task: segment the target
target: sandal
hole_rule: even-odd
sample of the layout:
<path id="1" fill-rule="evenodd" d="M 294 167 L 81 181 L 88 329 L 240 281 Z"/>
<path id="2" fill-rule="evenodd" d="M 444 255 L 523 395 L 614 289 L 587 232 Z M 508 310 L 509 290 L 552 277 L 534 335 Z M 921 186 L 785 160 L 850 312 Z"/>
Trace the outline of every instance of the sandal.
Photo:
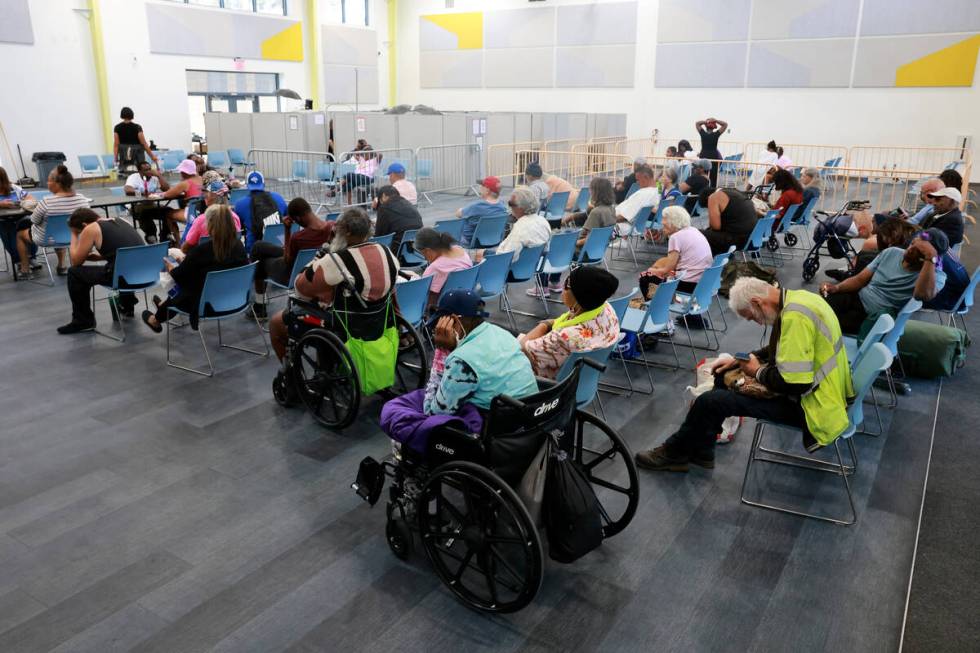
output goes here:
<path id="1" fill-rule="evenodd" d="M 142 321 L 153 331 L 156 333 L 162 333 L 162 324 L 157 324 L 155 325 L 150 322 L 150 318 L 154 315 L 150 310 L 144 310 L 141 314 Z"/>

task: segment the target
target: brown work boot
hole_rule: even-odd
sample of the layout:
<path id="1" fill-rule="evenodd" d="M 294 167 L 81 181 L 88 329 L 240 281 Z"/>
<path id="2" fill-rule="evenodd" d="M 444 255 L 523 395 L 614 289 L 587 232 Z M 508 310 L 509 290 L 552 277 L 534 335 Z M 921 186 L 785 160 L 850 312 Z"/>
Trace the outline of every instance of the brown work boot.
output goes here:
<path id="1" fill-rule="evenodd" d="M 668 455 L 664 444 L 651 449 L 637 453 L 634 457 L 636 463 L 639 467 L 650 470 L 655 471 L 688 472 L 689 468 L 689 458 L 686 456 L 680 457 Z"/>

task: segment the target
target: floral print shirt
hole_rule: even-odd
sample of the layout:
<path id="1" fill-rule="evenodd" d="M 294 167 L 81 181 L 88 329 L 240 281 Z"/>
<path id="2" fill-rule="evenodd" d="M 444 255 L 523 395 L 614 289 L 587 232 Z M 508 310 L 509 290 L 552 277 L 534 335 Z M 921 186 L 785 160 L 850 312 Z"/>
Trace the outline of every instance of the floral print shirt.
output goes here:
<path id="1" fill-rule="evenodd" d="M 619 322 L 612 307 L 607 302 L 600 313 L 594 318 L 583 323 L 557 330 L 553 330 L 547 334 L 534 340 L 523 340 L 522 345 L 536 375 L 544 378 L 555 379 L 566 359 L 574 352 L 586 352 L 604 348 L 618 342 L 620 331 Z"/>

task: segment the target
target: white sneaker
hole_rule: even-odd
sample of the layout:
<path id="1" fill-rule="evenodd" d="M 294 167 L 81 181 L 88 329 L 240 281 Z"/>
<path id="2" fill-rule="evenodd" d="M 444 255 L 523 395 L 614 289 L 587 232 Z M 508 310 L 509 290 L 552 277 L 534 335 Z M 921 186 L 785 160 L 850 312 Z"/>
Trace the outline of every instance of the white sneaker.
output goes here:
<path id="1" fill-rule="evenodd" d="M 548 289 L 551 293 L 556 294 L 561 294 L 564 289 L 564 285 L 560 282 L 556 284 L 549 284 Z"/>
<path id="2" fill-rule="evenodd" d="M 547 296 L 547 292 L 543 292 L 538 289 L 537 287 L 526 290 L 526 295 L 531 297 L 540 298 Z"/>

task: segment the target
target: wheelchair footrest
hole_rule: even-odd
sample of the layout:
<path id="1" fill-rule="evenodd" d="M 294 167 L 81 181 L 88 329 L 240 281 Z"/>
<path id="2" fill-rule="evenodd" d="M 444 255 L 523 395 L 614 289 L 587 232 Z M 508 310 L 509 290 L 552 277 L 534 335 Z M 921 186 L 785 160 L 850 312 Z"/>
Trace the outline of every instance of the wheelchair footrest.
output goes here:
<path id="1" fill-rule="evenodd" d="M 378 501 L 384 486 L 385 476 L 383 465 L 371 457 L 365 457 L 360 463 L 355 482 L 350 486 L 355 490 L 356 494 L 366 501 L 372 506 Z"/>

